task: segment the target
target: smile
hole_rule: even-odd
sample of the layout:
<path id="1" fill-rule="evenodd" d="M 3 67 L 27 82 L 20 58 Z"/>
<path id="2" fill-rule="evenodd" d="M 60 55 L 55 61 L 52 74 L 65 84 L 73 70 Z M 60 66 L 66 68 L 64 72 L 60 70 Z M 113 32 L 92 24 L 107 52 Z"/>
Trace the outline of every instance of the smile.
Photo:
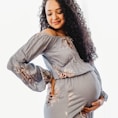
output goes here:
<path id="1" fill-rule="evenodd" d="M 52 24 L 57 25 L 61 22 L 59 21 L 54 21 L 56 22 L 52 22 Z"/>

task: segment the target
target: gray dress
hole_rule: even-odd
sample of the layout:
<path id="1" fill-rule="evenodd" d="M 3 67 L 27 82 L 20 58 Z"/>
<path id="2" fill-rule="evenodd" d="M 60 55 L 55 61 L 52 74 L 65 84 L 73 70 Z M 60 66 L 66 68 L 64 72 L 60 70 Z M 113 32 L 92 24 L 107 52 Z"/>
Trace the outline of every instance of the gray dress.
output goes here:
<path id="1" fill-rule="evenodd" d="M 43 33 L 38 33 L 34 35 L 29 39 L 27 43 L 22 46 L 10 59 L 8 63 L 7 68 L 13 72 L 30 88 L 35 91 L 41 92 L 41 91 L 45 90 L 47 84 L 48 87 L 46 100 L 44 110 L 44 117 L 47 118 L 93 118 L 93 113 L 83 114 L 81 112 L 84 106 L 91 106 L 91 102 L 95 101 L 96 100 L 102 95 L 106 98 L 104 99 L 107 100 L 107 95 L 102 89 L 101 80 L 99 74 L 94 66 L 90 65 L 90 64 L 83 61 L 78 54 L 74 46 L 70 37 L 52 36 L 46 33 L 41 32 Z M 34 65 L 34 64 L 30 62 L 39 55 L 42 55 L 47 66 L 48 70 L 44 69 L 40 66 L 38 65 Z M 51 78 L 55 78 L 55 92 L 54 96 L 50 96 L 51 88 L 51 83 L 50 85 Z"/>

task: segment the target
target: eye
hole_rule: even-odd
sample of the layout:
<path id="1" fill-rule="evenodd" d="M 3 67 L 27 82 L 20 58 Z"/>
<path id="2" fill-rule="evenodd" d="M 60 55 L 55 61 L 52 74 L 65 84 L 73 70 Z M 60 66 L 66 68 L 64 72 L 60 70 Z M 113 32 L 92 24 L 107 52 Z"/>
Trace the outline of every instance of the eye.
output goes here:
<path id="1" fill-rule="evenodd" d="M 50 11 L 46 11 L 46 15 L 49 16 L 53 15 L 52 14 L 52 12 Z"/>
<path id="2" fill-rule="evenodd" d="M 62 14 L 63 13 L 61 9 L 59 10 L 57 10 L 57 12 L 58 14 Z"/>
<path id="3" fill-rule="evenodd" d="M 51 16 L 53 14 L 49 13 L 48 12 L 47 16 Z"/>
<path id="4" fill-rule="evenodd" d="M 51 16 L 53 14 L 50 12 L 46 14 L 48 15 L 46 16 Z"/>

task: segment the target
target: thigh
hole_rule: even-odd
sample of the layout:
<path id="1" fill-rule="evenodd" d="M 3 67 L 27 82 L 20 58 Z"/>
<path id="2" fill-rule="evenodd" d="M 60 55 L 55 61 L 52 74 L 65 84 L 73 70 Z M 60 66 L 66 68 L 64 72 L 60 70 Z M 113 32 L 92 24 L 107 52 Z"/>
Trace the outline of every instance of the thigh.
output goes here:
<path id="1" fill-rule="evenodd" d="M 49 101 L 45 103 L 44 110 L 44 118 L 68 118 L 67 115 L 67 101 L 66 97 L 59 99 L 60 98 L 56 98 L 56 96 L 53 96 Z"/>
<path id="2" fill-rule="evenodd" d="M 64 87 L 65 81 L 66 80 L 56 80 L 54 89 L 55 91 L 55 92 L 54 96 L 50 96 L 51 88 L 50 84 L 48 87 L 48 90 L 45 104 L 44 109 L 44 118 L 68 118 L 67 115 L 67 108 L 68 104 L 67 106 L 68 103 L 67 90 L 65 86 Z"/>

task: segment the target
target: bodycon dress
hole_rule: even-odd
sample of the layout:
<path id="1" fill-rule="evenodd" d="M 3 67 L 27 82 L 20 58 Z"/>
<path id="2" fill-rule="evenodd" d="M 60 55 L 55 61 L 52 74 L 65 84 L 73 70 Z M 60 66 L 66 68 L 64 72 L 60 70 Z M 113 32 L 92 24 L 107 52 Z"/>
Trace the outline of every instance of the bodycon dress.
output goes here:
<path id="1" fill-rule="evenodd" d="M 80 57 L 73 44 L 73 40 L 68 36 L 63 37 L 59 36 L 53 36 L 44 32 L 40 32 L 42 33 L 37 33 L 32 36 L 9 60 L 7 67 L 10 70 L 18 77 L 23 81 L 23 83 L 33 90 L 36 91 L 40 92 L 46 89 L 46 86 L 48 86 L 47 95 L 45 104 L 44 109 L 44 118 L 93 118 L 93 113 L 83 114 L 81 112 L 84 106 L 91 106 L 91 102 L 92 102 L 96 100 L 100 97 L 100 95 L 104 94 L 104 96 L 107 96 L 105 92 L 102 89 L 101 80 L 97 71 L 95 67 L 88 63 L 83 61 Z M 42 56 L 47 67 L 47 69 L 42 68 L 40 65 L 31 63 L 32 60 L 38 56 L 38 55 L 42 55 Z M 50 96 L 51 88 L 51 83 L 50 85 L 51 78 L 55 78 L 55 84 L 54 88 L 55 92 L 54 96 Z"/>

